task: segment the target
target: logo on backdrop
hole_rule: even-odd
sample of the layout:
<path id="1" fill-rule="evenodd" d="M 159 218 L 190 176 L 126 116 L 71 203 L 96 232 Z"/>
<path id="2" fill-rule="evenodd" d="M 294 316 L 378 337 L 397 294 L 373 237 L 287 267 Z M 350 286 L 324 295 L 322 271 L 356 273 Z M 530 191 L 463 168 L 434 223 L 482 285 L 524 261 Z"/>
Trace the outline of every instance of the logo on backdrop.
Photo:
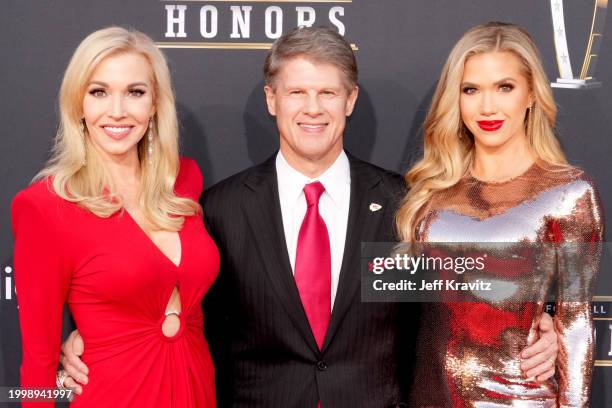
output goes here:
<path id="1" fill-rule="evenodd" d="M 594 303 L 593 318 L 595 325 L 596 340 L 595 363 L 596 366 L 612 367 L 612 296 L 594 296 Z"/>
<path id="2" fill-rule="evenodd" d="M 595 358 L 594 365 L 601 367 L 612 367 L 612 296 L 593 296 L 593 308 L 592 313 L 595 329 Z M 545 311 L 549 313 L 554 313 L 555 309 L 554 303 L 545 304 Z"/>
<path id="3" fill-rule="evenodd" d="M 551 0 L 551 6 L 554 34 L 554 40 L 559 73 L 559 77 L 556 82 L 551 83 L 551 87 L 562 88 L 584 89 L 600 87 L 602 83 L 595 79 L 595 72 L 603 35 L 608 0 L 595 0 L 582 2 L 581 7 L 589 9 L 593 8 L 591 27 L 589 33 L 586 47 L 584 50 L 584 58 L 580 71 L 573 71 L 568 46 L 567 28 L 564 13 L 563 0 Z M 580 58 L 580 55 L 573 54 L 572 58 Z"/>
<path id="4" fill-rule="evenodd" d="M 14 301 L 16 292 L 15 291 L 13 272 L 12 266 L 6 266 L 2 268 L 2 272 L 0 280 L 0 299 L 3 301 Z"/>
<path id="5" fill-rule="evenodd" d="M 336 28 L 341 35 L 346 34 L 345 11 L 346 5 L 350 5 L 353 0 L 320 0 L 299 2 L 295 0 L 250 0 L 236 1 L 212 0 L 192 0 L 188 3 L 172 0 L 162 0 L 162 8 L 165 24 L 163 35 L 164 40 L 156 43 L 161 48 L 199 48 L 222 49 L 268 49 L 274 41 L 284 33 L 298 26 L 328 25 Z"/>

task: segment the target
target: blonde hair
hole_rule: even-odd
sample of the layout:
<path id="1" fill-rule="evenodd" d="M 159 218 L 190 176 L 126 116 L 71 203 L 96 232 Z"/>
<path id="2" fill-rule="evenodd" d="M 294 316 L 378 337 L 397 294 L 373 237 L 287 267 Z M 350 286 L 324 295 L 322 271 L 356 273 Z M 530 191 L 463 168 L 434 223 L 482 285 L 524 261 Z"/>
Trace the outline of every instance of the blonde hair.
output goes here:
<path id="1" fill-rule="evenodd" d="M 173 190 L 179 167 L 178 138 L 178 124 L 170 73 L 165 58 L 150 38 L 141 32 L 128 30 L 120 27 L 110 27 L 95 32 L 86 37 L 77 48 L 68 65 L 64 75 L 59 94 L 60 121 L 51 158 L 44 169 L 40 171 L 34 179 L 50 178 L 54 190 L 60 197 L 83 207 L 100 217 L 108 217 L 123 208 L 122 198 L 116 195 L 112 181 L 103 164 L 99 155 L 82 128 L 83 104 L 87 83 L 97 66 L 107 57 L 127 53 L 133 53 L 145 57 L 151 68 L 155 114 L 152 120 L 154 134 L 151 165 L 147 159 L 148 137 L 143 137 L 137 145 L 141 169 L 141 183 L 138 195 L 138 204 L 145 218 L 155 227 L 176 232 L 182 228 L 184 217 L 194 215 L 200 211 L 199 204 L 191 199 L 178 197 Z"/>
<path id="2" fill-rule="evenodd" d="M 490 22 L 473 28 L 466 32 L 453 48 L 444 66 L 424 124 L 424 156 L 405 174 L 405 180 L 410 189 L 396 215 L 396 228 L 401 240 L 410 242 L 418 240 L 417 229 L 433 194 L 456 184 L 466 172 L 473 158 L 474 148 L 473 136 L 462 122 L 460 108 L 460 87 L 466 61 L 473 55 L 491 52 L 511 52 L 519 58 L 523 73 L 527 79 L 534 97 L 534 102 L 525 123 L 529 146 L 535 157 L 549 163 L 564 166 L 567 162 L 554 132 L 557 110 L 548 81 L 541 62 L 540 54 L 530 35 L 522 28 L 516 25 L 496 22 Z"/>

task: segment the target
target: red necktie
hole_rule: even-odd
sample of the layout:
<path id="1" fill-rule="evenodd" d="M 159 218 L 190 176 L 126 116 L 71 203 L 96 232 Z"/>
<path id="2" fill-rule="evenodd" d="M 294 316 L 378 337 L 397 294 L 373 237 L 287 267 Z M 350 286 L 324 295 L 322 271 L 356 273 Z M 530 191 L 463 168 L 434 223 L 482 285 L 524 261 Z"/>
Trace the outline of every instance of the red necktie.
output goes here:
<path id="1" fill-rule="evenodd" d="M 321 196 L 325 189 L 320 182 L 316 182 L 305 185 L 304 192 L 307 204 L 307 209 L 299 232 L 295 265 L 295 279 L 302 303 L 319 349 L 321 350 L 328 327 L 331 314 L 331 256 L 329 236 L 325 223 L 319 213 L 318 204 Z"/>

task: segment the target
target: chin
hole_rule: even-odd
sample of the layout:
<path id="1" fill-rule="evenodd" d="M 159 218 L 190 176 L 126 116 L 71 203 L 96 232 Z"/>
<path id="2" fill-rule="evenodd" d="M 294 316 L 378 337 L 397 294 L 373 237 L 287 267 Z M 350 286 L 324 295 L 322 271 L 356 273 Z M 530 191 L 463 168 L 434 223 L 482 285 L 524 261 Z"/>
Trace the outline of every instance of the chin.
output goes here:
<path id="1" fill-rule="evenodd" d="M 476 142 L 484 147 L 493 148 L 501 146 L 505 144 L 508 140 L 510 139 L 506 137 L 501 135 L 494 136 L 490 135 L 482 135 L 484 136 L 475 137 Z"/>

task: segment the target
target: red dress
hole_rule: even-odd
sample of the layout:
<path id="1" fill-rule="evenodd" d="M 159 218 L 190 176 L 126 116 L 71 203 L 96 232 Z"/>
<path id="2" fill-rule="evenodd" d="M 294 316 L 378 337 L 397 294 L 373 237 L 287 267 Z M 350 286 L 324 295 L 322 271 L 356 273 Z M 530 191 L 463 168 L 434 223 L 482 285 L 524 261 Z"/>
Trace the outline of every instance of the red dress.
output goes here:
<path id="1" fill-rule="evenodd" d="M 215 407 L 214 368 L 204 335 L 201 301 L 217 275 L 220 262 L 218 249 L 205 228 L 201 215 L 187 217 L 179 235 L 182 248 L 180 263 L 178 267 L 159 250 L 127 212 L 121 211 L 108 218 L 102 218 L 54 194 L 46 180 L 34 184 L 17 195 L 12 205 L 15 240 L 14 258 L 23 349 L 21 372 L 21 387 L 54 387 L 60 352 L 63 306 L 67 303 L 85 344 L 85 351 L 82 358 L 89 368 L 89 382 L 72 403 L 71 407 Z M 177 195 L 197 200 L 202 191 L 202 176 L 196 163 L 190 159 L 182 159 L 175 189 Z M 179 287 L 182 308 L 180 329 L 175 336 L 168 338 L 161 331 L 165 309 L 175 286 Z M 32 408 L 53 407 L 53 404 L 31 403 Z"/>

